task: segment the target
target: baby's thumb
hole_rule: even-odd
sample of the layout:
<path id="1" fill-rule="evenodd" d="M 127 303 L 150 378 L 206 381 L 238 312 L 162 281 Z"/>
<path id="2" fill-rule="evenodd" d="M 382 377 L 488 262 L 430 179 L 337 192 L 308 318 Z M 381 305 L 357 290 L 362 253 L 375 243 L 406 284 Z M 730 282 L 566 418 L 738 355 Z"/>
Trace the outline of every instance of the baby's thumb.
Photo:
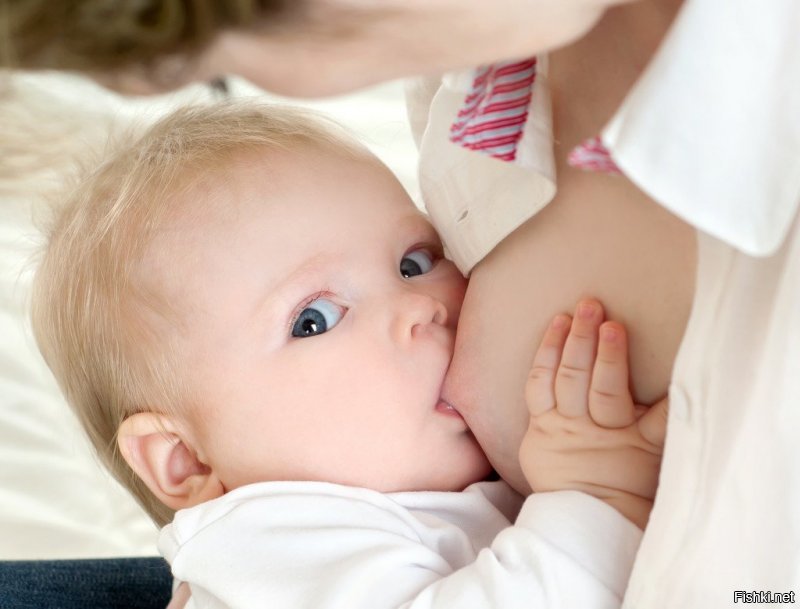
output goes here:
<path id="1" fill-rule="evenodd" d="M 639 430 L 643 438 L 652 444 L 663 448 L 666 434 L 669 402 L 667 396 L 649 408 L 647 412 L 639 418 L 638 423 Z"/>

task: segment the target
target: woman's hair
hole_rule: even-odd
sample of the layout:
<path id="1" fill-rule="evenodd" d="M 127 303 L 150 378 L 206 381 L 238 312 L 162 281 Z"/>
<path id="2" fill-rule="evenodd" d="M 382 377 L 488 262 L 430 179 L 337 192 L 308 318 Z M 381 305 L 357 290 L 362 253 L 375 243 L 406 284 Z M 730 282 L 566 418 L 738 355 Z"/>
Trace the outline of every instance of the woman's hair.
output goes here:
<path id="1" fill-rule="evenodd" d="M 118 452 L 116 435 L 121 423 L 134 413 L 146 411 L 174 412 L 191 404 L 194 396 L 184 378 L 180 350 L 174 345 L 181 328 L 179 316 L 162 295 L 142 282 L 142 263 L 155 234 L 177 205 L 207 208 L 216 203 L 210 198 L 180 196 L 212 171 L 224 175 L 226 166 L 244 154 L 321 146 L 350 154 L 363 149 L 337 126 L 304 109 L 247 102 L 228 102 L 180 109 L 155 124 L 140 136 L 129 136 L 94 169 L 86 173 L 56 210 L 34 282 L 32 313 L 34 333 L 42 353 L 106 468 L 131 492 L 160 527 L 171 519 L 172 511 L 157 500 L 131 470 Z"/>
<path id="2" fill-rule="evenodd" d="M 0 64 L 9 67 L 65 69 L 91 72 L 138 66 L 152 66 L 161 58 L 171 56 L 189 57 L 203 49 L 222 30 L 260 27 L 273 21 L 281 22 L 301 10 L 304 0 L 0 0 Z"/>

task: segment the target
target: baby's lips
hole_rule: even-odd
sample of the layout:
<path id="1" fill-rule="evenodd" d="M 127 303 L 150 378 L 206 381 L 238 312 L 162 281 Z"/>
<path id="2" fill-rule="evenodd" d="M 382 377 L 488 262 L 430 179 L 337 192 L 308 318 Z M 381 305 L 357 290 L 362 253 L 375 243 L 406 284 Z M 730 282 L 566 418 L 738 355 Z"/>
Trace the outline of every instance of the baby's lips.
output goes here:
<path id="1" fill-rule="evenodd" d="M 435 407 L 436 411 L 449 416 L 457 417 L 463 420 L 463 418 L 457 409 L 451 404 L 444 399 L 440 398 Z"/>

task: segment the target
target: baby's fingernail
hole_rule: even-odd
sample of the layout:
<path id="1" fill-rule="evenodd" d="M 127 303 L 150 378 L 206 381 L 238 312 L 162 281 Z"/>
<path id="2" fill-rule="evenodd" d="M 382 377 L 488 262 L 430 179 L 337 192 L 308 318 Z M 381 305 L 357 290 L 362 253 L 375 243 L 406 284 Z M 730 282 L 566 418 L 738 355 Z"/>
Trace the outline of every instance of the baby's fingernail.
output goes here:
<path id="1" fill-rule="evenodd" d="M 595 316 L 596 308 L 593 304 L 588 303 L 584 303 L 579 305 L 578 310 L 578 316 L 584 319 L 591 319 Z"/>
<path id="2" fill-rule="evenodd" d="M 561 330 L 567 327 L 569 320 L 567 316 L 563 315 L 558 315 L 553 319 L 552 324 L 552 328 L 556 330 Z"/>
<path id="3" fill-rule="evenodd" d="M 601 328 L 600 333 L 601 339 L 607 342 L 612 343 L 616 341 L 619 335 L 619 333 L 617 329 L 611 326 L 605 326 Z"/>

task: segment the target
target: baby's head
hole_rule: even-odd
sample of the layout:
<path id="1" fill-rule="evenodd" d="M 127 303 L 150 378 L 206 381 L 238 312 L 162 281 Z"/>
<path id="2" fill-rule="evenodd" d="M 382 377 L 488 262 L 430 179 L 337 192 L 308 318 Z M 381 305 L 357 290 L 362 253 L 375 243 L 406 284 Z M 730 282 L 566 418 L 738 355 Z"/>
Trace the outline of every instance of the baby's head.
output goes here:
<path id="1" fill-rule="evenodd" d="M 455 329 L 465 285 L 456 268 L 443 257 L 438 236 L 390 172 L 379 161 L 335 127 L 306 112 L 284 107 L 236 103 L 180 110 L 119 149 L 80 184 L 57 218 L 35 283 L 34 326 L 40 347 L 105 464 L 134 494 L 159 524 L 169 521 L 174 510 L 194 505 L 249 483 L 276 480 L 330 481 L 380 490 L 458 490 L 488 473 L 488 463 L 460 416 L 440 400 L 440 389 L 452 355 Z"/>

